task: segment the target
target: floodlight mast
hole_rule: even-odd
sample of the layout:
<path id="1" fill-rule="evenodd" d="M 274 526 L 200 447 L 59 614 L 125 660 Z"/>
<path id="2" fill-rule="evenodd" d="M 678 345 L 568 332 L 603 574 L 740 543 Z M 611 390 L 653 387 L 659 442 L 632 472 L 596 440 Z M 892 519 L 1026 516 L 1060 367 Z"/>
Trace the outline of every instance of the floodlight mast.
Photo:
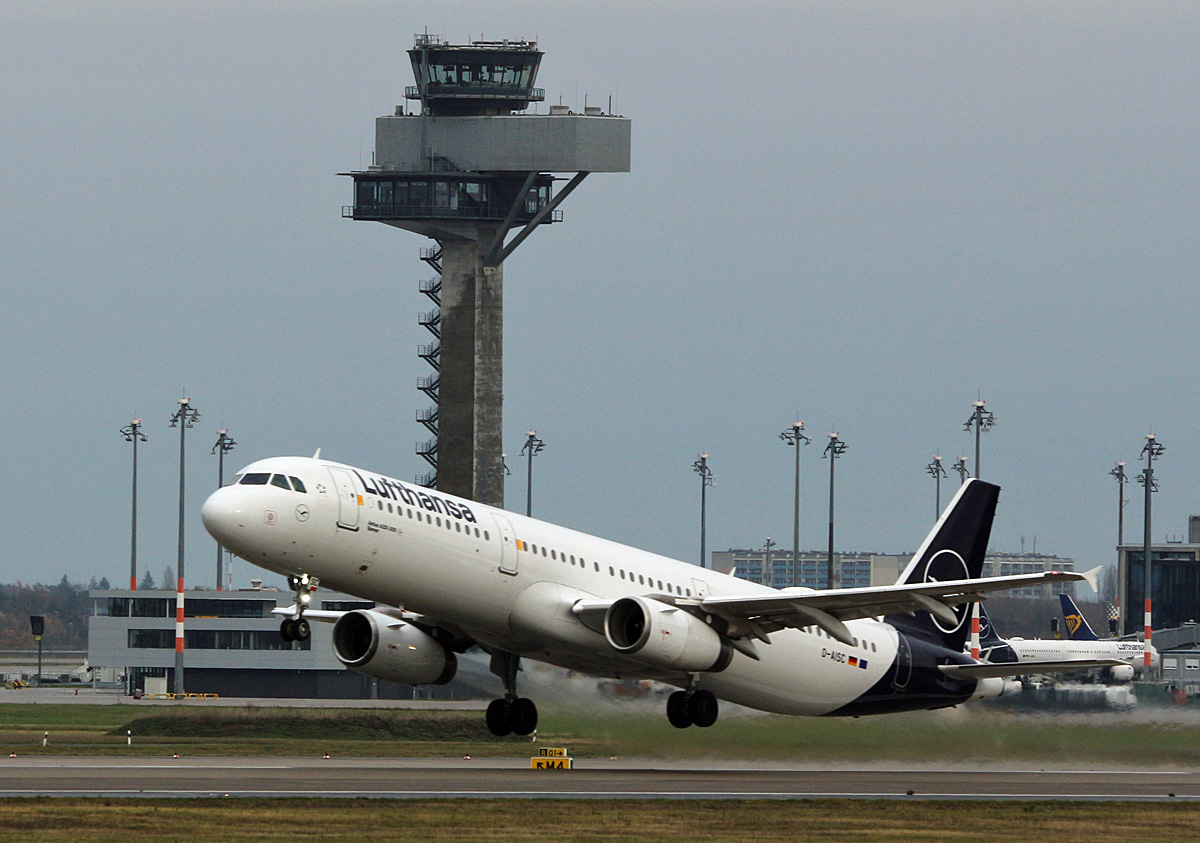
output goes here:
<path id="1" fill-rule="evenodd" d="M 968 432 L 974 429 L 975 433 L 975 452 L 974 477 L 980 477 L 980 434 L 989 431 L 996 423 L 996 416 L 985 408 L 986 401 L 981 399 L 973 402 L 973 413 L 965 422 L 963 430 Z"/>
<path id="2" fill-rule="evenodd" d="M 531 517 L 532 485 L 532 473 L 533 457 L 544 450 L 545 444 L 543 440 L 537 437 L 537 431 L 532 429 L 527 432 L 527 438 L 519 454 L 527 456 L 527 502 L 526 515 Z"/>
<path id="3" fill-rule="evenodd" d="M 926 472 L 932 476 L 935 480 L 935 521 L 941 516 L 940 498 L 940 482 L 942 478 L 948 476 L 946 471 L 942 464 L 942 457 L 934 454 L 931 461 L 926 467 Z"/>
<path id="4" fill-rule="evenodd" d="M 137 459 L 138 441 L 145 442 L 147 438 L 141 429 L 143 421 L 139 418 L 134 420 L 119 431 L 126 440 L 133 443 L 132 491 L 131 514 L 131 549 L 130 553 L 131 565 L 130 590 L 137 590 L 137 563 L 136 559 L 137 539 Z"/>
<path id="5" fill-rule="evenodd" d="M 800 420 L 793 423 L 791 427 L 783 431 L 778 437 L 788 445 L 795 447 L 794 511 L 793 524 L 793 552 L 791 586 L 799 586 L 800 552 L 799 534 L 800 512 L 800 458 L 801 446 L 811 444 L 811 439 L 804 434 L 804 421 Z"/>
<path id="6" fill-rule="evenodd" d="M 1123 545 L 1123 510 L 1127 502 L 1125 498 L 1124 487 L 1128 480 L 1125 470 L 1126 463 L 1122 461 L 1117 461 L 1114 468 L 1108 473 L 1118 481 L 1118 541 L 1117 546 L 1118 568 L 1120 564 L 1120 549 Z M 1127 602 L 1128 598 L 1125 577 L 1121 577 L 1118 589 L 1118 598 L 1119 612 L 1125 615 L 1128 611 Z"/>
<path id="7" fill-rule="evenodd" d="M 192 407 L 188 397 L 178 400 L 179 408 L 170 421 L 170 427 L 180 427 L 179 513 L 178 528 L 176 623 L 175 655 L 173 693 L 185 694 L 183 657 L 184 649 L 184 612 L 185 606 L 184 593 L 185 571 L 184 535 L 185 515 L 184 511 L 185 495 L 185 430 L 192 427 L 200 417 L 199 412 Z"/>
<path id="8" fill-rule="evenodd" d="M 764 585 L 773 586 L 774 582 L 772 567 L 772 550 L 777 544 L 768 536 L 765 541 L 765 555 L 764 559 L 762 580 Z"/>
<path id="9" fill-rule="evenodd" d="M 693 470 L 701 477 L 701 508 L 700 531 L 700 568 L 706 568 L 706 494 L 707 488 L 715 484 L 713 474 L 707 463 L 709 454 L 699 454 L 697 460 L 693 465 Z"/>
<path id="10" fill-rule="evenodd" d="M 839 437 L 838 433 L 834 432 L 829 434 L 829 441 L 822 456 L 830 460 L 829 509 L 829 520 L 827 566 L 827 588 L 840 588 L 840 572 L 835 569 L 834 560 L 834 498 L 835 464 L 837 459 L 845 453 L 847 446 Z"/>
<path id="11" fill-rule="evenodd" d="M 967 456 L 958 456 L 954 465 L 953 470 L 960 475 L 960 486 L 965 483 L 965 481 L 969 475 L 969 471 L 967 465 Z"/>
<path id="12" fill-rule="evenodd" d="M 223 428 L 218 431 L 219 436 L 211 452 L 218 455 L 218 488 L 223 487 L 223 463 L 224 455 L 232 450 L 237 443 L 228 436 L 228 429 Z M 217 547 L 216 582 L 217 591 L 221 591 L 223 582 L 222 571 L 222 560 L 223 549 L 218 541 Z"/>
<path id="13" fill-rule="evenodd" d="M 1152 630 L 1152 555 L 1151 524 L 1152 494 L 1158 490 L 1154 474 L 1153 462 L 1158 459 L 1165 450 L 1164 446 L 1157 441 L 1154 433 L 1146 435 L 1146 443 L 1141 453 L 1146 461 L 1145 469 L 1137 479 L 1144 486 L 1145 492 L 1144 515 L 1143 559 L 1144 575 L 1144 678 L 1149 679 L 1151 664 L 1150 646 Z"/>

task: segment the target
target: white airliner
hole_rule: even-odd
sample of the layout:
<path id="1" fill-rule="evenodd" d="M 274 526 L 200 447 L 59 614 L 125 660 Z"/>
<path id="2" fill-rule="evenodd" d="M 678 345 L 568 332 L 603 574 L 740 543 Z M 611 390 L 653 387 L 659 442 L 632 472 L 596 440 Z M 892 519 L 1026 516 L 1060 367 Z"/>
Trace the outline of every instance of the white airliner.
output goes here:
<path id="1" fill-rule="evenodd" d="M 1069 639 L 1026 639 L 1021 637 L 1001 638 L 981 605 L 980 614 L 980 647 L 982 660 L 990 663 L 1023 664 L 1035 665 L 1048 660 L 1056 660 L 1068 664 L 1075 659 L 1083 662 L 1076 670 L 1098 671 L 1101 678 L 1115 682 L 1128 682 L 1144 671 L 1145 642 L 1137 640 L 1098 640 L 1068 595 L 1060 595 L 1070 635 Z M 1150 644 L 1151 670 L 1157 668 L 1159 661 L 1158 651 Z M 1112 664 L 1097 669 L 1093 662 L 1098 659 L 1110 659 Z M 1092 639 L 1076 638 L 1081 626 Z M 1027 674 L 1041 672 L 1035 669 L 1026 669 L 1021 672 Z M 1064 668 L 1062 672 L 1070 672 L 1069 668 Z"/>
<path id="2" fill-rule="evenodd" d="M 319 458 L 281 457 L 253 462 L 203 504 L 202 519 L 210 535 L 241 558 L 289 578 L 297 597 L 280 629 L 286 639 L 308 637 L 309 618 L 334 622 L 335 653 L 349 668 L 386 680 L 413 685 L 448 682 L 456 672 L 456 655 L 476 645 L 491 655 L 491 669 L 504 681 L 505 695 L 487 708 L 487 725 L 495 734 L 530 734 L 537 725 L 537 708 L 516 692 L 520 658 L 532 659 L 599 676 L 657 680 L 680 687 L 667 701 L 667 716 L 675 727 L 711 726 L 718 717 L 718 698 L 765 711 L 801 715 L 858 715 L 944 707 L 1003 693 L 1003 676 L 1029 672 L 1028 666 L 979 664 L 964 653 L 970 604 L 985 592 L 1042 583 L 1082 580 L 1085 575 L 1053 572 L 980 579 L 999 488 L 973 479 L 963 485 L 894 586 L 827 590 L 770 589 L 683 562 Z M 322 612 L 305 608 L 317 583 L 398 609 Z"/>

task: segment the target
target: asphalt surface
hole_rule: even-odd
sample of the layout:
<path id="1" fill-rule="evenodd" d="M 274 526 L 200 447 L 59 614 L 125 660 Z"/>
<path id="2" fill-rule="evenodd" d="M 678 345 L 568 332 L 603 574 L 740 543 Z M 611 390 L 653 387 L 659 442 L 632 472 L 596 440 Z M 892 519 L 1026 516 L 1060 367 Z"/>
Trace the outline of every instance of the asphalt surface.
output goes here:
<path id="1" fill-rule="evenodd" d="M 119 758 L 0 758 L 0 796 L 208 797 L 553 798 L 784 799 L 813 798 L 1043 800 L 1200 801 L 1200 770 L 1119 769 L 1113 770 L 923 767 L 915 769 L 813 767 L 643 760 L 574 759 L 573 770 L 533 770 L 525 759 Z"/>

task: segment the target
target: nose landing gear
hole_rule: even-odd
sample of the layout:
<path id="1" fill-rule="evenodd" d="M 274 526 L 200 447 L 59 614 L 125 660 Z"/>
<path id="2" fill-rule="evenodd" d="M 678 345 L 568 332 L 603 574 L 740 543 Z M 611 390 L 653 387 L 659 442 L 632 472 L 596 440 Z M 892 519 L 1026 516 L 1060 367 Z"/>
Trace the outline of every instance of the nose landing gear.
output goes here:
<path id="1" fill-rule="evenodd" d="M 491 701 L 486 712 L 486 721 L 488 729 L 496 736 L 505 736 L 511 734 L 523 736 L 531 734 L 536 730 L 538 719 L 537 707 L 532 700 L 516 696 L 516 674 L 519 669 L 519 655 L 512 653 L 500 652 L 492 654 L 491 671 L 501 677 L 505 686 L 505 697 Z"/>
<path id="2" fill-rule="evenodd" d="M 294 593 L 295 616 L 288 618 L 281 623 L 280 632 L 282 639 L 286 642 L 308 640 L 311 634 L 310 622 L 303 618 L 303 612 L 311 602 L 313 594 L 319 585 L 319 578 L 303 574 L 298 576 L 288 576 L 288 582 Z"/>

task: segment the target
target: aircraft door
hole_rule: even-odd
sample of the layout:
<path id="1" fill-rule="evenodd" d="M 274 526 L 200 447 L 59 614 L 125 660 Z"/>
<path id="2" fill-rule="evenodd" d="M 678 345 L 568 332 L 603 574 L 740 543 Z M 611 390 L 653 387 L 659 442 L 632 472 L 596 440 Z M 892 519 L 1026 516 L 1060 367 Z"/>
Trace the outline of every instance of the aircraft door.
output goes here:
<path id="1" fill-rule="evenodd" d="M 514 532 L 511 524 L 506 517 L 498 513 L 493 513 L 493 517 L 496 523 L 501 547 L 500 572 L 515 577 L 518 572 L 518 551 Z"/>
<path id="2" fill-rule="evenodd" d="M 895 691 L 902 692 L 907 689 L 912 674 L 912 659 L 911 646 L 903 632 L 897 631 L 898 638 L 897 643 L 897 651 L 891 685 Z"/>
<path id="3" fill-rule="evenodd" d="M 710 594 L 708 585 L 705 581 L 697 579 L 692 579 L 693 589 L 695 596 L 700 599 L 707 598 Z"/>
<path id="4" fill-rule="evenodd" d="M 350 530 L 357 530 L 359 522 L 359 512 L 361 505 L 361 498 L 355 485 L 353 475 L 349 470 L 330 466 L 328 469 L 333 479 L 338 501 L 339 509 L 338 526 Z"/>

